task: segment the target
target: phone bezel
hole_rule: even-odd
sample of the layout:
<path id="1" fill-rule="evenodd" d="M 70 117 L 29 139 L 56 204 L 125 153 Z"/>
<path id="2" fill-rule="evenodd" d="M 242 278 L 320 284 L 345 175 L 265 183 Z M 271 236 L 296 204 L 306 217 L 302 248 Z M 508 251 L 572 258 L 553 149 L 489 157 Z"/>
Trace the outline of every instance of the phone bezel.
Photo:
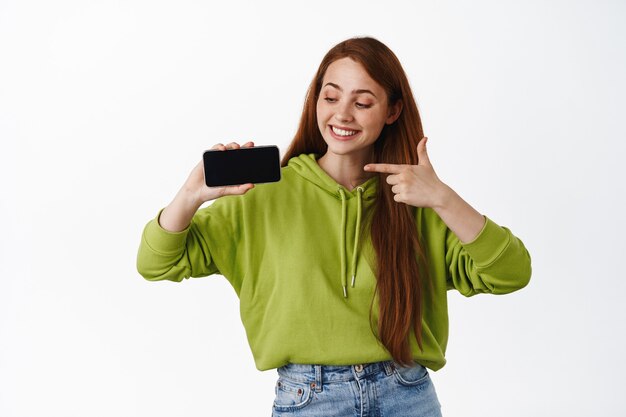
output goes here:
<path id="1" fill-rule="evenodd" d="M 223 150 L 215 149 L 205 150 L 203 153 L 203 165 L 204 181 L 207 186 L 210 187 L 234 186 L 248 183 L 259 184 L 277 182 L 281 180 L 280 153 L 278 146 L 274 145 L 260 145 L 262 146 L 247 147 L 243 147 L 236 149 L 231 149 Z M 239 152 L 243 151 L 254 152 L 255 150 L 268 149 L 268 148 L 275 149 L 276 163 L 273 167 L 276 170 L 272 172 L 274 175 L 270 181 L 256 181 L 240 182 L 233 183 L 228 181 L 223 184 L 219 184 L 209 185 L 207 179 L 207 169 L 208 167 L 206 154 L 215 155 L 221 152 Z"/>

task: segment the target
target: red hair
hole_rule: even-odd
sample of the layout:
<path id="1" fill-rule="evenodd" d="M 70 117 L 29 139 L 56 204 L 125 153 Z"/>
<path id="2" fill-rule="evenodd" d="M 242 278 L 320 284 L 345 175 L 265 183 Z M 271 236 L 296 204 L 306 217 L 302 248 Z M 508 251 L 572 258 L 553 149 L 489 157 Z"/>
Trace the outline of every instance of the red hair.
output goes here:
<path id="1" fill-rule="evenodd" d="M 370 226 L 372 243 L 376 254 L 377 293 L 379 298 L 379 313 L 376 336 L 398 363 L 405 365 L 413 363 L 409 340 L 410 332 L 413 328 L 418 345 L 422 351 L 422 283 L 426 269 L 418 267 L 418 259 L 425 260 L 420 244 L 415 223 L 415 209 L 409 205 L 395 202 L 391 187 L 386 186 L 386 174 L 378 174 L 380 181 Z M 402 110 L 397 120 L 393 123 L 385 126 L 374 145 L 374 162 L 398 164 L 418 164 L 416 147 L 423 134 L 420 116 L 404 70 L 394 53 L 385 45 L 376 39 L 365 37 L 348 39 L 334 46 L 324 57 L 313 80 L 308 89 L 298 129 L 293 140 L 283 158 L 281 165 L 285 167 L 290 159 L 304 153 L 326 154 L 327 146 L 318 127 L 316 107 L 325 73 L 330 64 L 339 59 L 347 57 L 362 65 L 371 78 L 377 82 L 386 92 L 389 106 L 402 102 Z"/>

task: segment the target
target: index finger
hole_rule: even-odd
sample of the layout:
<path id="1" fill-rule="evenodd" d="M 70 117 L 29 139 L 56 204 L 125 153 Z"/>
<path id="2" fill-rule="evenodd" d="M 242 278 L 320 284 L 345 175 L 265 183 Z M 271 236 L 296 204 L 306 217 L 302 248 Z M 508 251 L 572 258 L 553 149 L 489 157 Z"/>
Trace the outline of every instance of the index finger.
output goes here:
<path id="1" fill-rule="evenodd" d="M 375 163 L 371 163 L 373 164 L 368 164 L 364 166 L 364 170 L 373 172 L 377 172 L 395 174 L 401 173 L 404 168 L 404 165 L 397 164 Z"/>

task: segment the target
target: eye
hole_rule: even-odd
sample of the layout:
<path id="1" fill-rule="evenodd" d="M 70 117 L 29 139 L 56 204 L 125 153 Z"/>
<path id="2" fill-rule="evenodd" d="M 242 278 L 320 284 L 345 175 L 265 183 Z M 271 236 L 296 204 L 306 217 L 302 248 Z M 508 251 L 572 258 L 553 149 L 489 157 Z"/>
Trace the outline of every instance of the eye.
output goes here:
<path id="1" fill-rule="evenodd" d="M 324 98 L 324 100 L 330 103 L 333 103 L 337 101 L 335 98 L 329 97 L 328 96 Z"/>
<path id="2" fill-rule="evenodd" d="M 373 104 L 367 104 L 356 102 L 355 105 L 358 108 L 363 109 L 367 109 L 373 106 L 371 105 Z"/>

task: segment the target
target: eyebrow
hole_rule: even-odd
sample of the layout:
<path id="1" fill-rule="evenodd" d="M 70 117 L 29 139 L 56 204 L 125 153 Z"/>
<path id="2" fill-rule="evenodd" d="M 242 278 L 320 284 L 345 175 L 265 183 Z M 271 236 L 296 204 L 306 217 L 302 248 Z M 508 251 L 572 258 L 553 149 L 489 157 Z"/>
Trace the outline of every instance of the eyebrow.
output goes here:
<path id="1" fill-rule="evenodd" d="M 366 93 L 370 94 L 376 98 L 377 98 L 375 94 L 370 90 L 366 89 L 359 89 L 351 91 L 354 94 L 361 94 Z M 330 86 L 335 88 L 343 92 L 343 90 L 339 85 L 329 82 L 324 85 L 325 86 Z"/>

